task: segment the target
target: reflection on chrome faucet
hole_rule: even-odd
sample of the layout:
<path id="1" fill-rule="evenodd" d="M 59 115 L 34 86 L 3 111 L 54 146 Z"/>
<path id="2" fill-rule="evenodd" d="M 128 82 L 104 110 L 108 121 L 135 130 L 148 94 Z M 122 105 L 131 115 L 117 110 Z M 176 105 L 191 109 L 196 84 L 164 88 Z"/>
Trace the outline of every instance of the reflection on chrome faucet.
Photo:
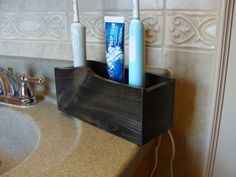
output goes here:
<path id="1" fill-rule="evenodd" d="M 9 104 L 26 106 L 35 104 L 37 102 L 36 98 L 31 89 L 28 83 L 40 84 L 44 84 L 45 82 L 46 81 L 42 78 L 34 77 L 29 77 L 22 74 L 19 79 L 18 79 L 14 77 L 12 68 L 9 67 L 7 70 L 1 67 L 0 68 L 0 102 L 9 103 Z"/>

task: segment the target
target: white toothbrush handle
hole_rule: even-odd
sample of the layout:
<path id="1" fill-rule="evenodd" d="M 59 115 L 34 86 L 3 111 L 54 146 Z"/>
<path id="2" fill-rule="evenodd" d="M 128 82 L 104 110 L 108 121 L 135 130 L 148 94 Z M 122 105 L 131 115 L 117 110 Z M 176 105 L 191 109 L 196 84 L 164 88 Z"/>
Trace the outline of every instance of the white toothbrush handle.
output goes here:
<path id="1" fill-rule="evenodd" d="M 79 22 L 79 15 L 78 4 L 78 0 L 73 0 L 73 9 L 74 11 L 73 22 Z"/>
<path id="2" fill-rule="evenodd" d="M 140 13 L 139 10 L 140 12 L 139 5 L 139 0 L 133 0 L 133 19 L 139 19 L 140 17 Z"/>
<path id="3" fill-rule="evenodd" d="M 86 28 L 82 25 L 79 23 L 73 23 L 71 26 L 71 31 L 72 43 L 73 55 L 74 67 L 86 66 Z"/>

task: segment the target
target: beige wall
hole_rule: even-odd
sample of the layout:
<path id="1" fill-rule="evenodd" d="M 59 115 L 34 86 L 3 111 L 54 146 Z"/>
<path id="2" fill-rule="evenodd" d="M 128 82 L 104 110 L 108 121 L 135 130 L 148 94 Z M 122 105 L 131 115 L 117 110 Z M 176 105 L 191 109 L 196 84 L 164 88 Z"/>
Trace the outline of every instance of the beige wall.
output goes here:
<path id="1" fill-rule="evenodd" d="M 197 177 L 201 176 L 204 164 L 208 125 L 211 103 L 213 79 L 215 68 L 216 52 L 217 36 L 217 32 L 219 28 L 219 10 L 221 0 L 141 0 L 141 17 L 146 29 L 147 65 L 164 67 L 168 69 L 173 77 L 177 78 L 176 97 L 176 108 L 174 122 L 174 135 L 176 140 L 177 152 L 175 163 L 175 177 Z M 71 60 L 72 56 L 70 41 L 70 27 L 72 16 L 72 0 L 0 0 L 0 55 L 23 56 L 56 59 Z M 81 21 L 87 28 L 87 43 L 88 59 L 104 60 L 104 44 L 103 15 L 122 15 L 126 17 L 127 27 L 131 16 L 131 1 L 123 0 L 88 0 L 84 1 L 80 0 L 81 14 Z M 169 170 L 167 162 L 170 160 L 170 154 L 168 137 L 166 137 L 161 148 L 160 177 L 169 177 Z M 128 38 L 126 30 L 126 43 Z"/>

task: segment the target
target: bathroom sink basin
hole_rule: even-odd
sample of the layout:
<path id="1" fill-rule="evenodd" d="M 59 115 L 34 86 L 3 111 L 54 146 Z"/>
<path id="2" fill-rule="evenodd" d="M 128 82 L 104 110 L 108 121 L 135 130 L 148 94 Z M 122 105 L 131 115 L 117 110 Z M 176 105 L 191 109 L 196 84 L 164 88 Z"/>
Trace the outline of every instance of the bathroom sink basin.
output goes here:
<path id="1" fill-rule="evenodd" d="M 0 105 L 0 162 L 1 160 L 0 169 L 0 177 L 20 177 L 45 176 L 45 173 L 52 170 L 63 163 L 70 156 L 80 143 L 80 138 L 82 130 L 81 123 L 78 119 L 72 118 L 60 113 L 57 109 L 55 100 L 47 97 L 44 100 L 29 108 L 16 107 L 5 105 Z"/>
<path id="2" fill-rule="evenodd" d="M 32 121 L 32 119 L 23 113 L 16 111 L 10 111 L 7 109 L 2 109 L 1 107 L 0 114 L 0 175 L 11 169 L 16 166 L 30 155 L 33 151 L 37 145 L 39 141 L 40 133 L 38 126 Z"/>

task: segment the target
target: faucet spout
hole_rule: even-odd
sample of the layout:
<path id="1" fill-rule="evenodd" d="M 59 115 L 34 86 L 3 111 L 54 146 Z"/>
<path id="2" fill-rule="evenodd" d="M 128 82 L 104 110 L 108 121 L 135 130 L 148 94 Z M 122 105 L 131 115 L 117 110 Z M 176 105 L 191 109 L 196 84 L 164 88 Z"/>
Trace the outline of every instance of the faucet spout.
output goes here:
<path id="1" fill-rule="evenodd" d="M 1 67 L 0 68 L 0 95 L 7 97 L 11 97 L 16 95 L 19 89 L 19 87 L 17 83 L 17 81 L 12 74 L 8 71 Z"/>

